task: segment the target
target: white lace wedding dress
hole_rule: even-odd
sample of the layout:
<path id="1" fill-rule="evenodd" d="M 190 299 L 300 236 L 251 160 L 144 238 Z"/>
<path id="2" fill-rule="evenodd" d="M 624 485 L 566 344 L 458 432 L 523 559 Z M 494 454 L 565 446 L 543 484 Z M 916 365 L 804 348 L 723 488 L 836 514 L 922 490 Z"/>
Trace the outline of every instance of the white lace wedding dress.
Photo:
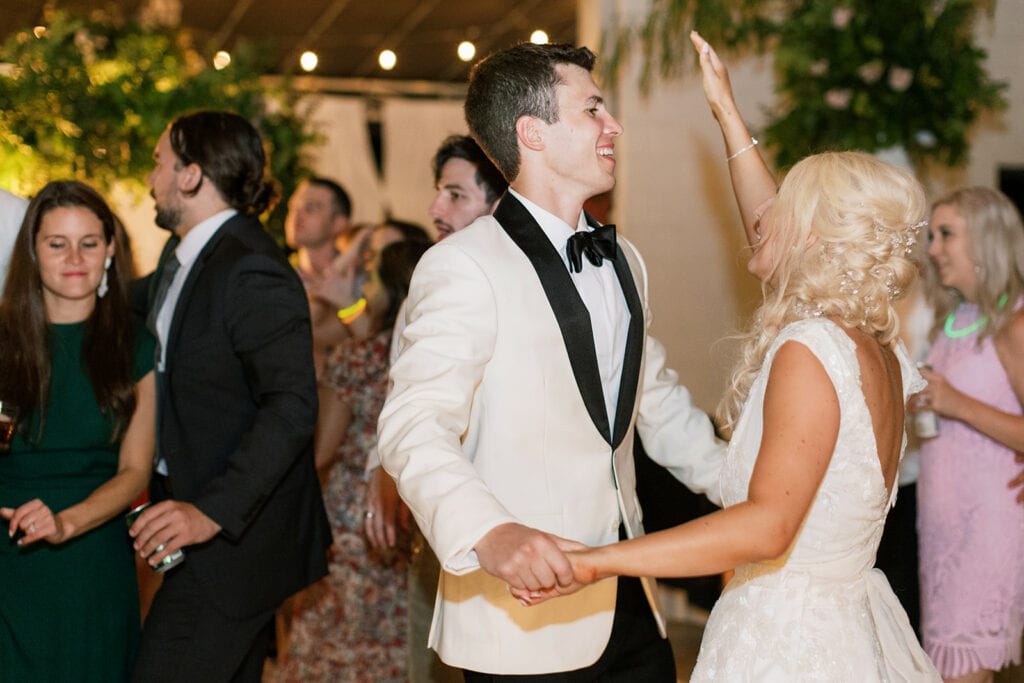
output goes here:
<path id="1" fill-rule="evenodd" d="M 870 415 L 862 395 L 855 343 L 836 325 L 823 317 L 796 322 L 786 327 L 769 351 L 761 373 L 755 381 L 729 447 L 721 477 L 723 500 L 727 506 L 745 500 L 762 433 L 762 408 L 769 369 L 777 348 L 790 339 L 804 344 L 821 361 L 837 391 L 841 413 L 840 429 L 833 457 L 810 510 L 787 554 L 777 561 L 752 563 L 739 568 L 711 613 L 691 681 L 758 682 L 826 681 L 830 682 L 911 681 L 939 681 L 937 673 L 915 637 L 907 617 L 881 571 L 872 568 L 887 513 L 896 499 L 887 492 L 879 463 Z M 898 352 L 906 396 L 925 386 L 901 345 Z"/>

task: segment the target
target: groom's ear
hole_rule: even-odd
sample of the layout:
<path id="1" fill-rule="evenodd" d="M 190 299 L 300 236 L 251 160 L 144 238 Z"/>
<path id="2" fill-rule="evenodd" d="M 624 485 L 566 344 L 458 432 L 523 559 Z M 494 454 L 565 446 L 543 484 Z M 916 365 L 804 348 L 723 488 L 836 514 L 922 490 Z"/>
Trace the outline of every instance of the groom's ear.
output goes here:
<path id="1" fill-rule="evenodd" d="M 524 115 L 519 117 L 516 122 L 516 131 L 519 142 L 528 149 L 532 151 L 540 151 L 544 149 L 545 145 L 543 122 L 536 117 L 528 115 Z"/>

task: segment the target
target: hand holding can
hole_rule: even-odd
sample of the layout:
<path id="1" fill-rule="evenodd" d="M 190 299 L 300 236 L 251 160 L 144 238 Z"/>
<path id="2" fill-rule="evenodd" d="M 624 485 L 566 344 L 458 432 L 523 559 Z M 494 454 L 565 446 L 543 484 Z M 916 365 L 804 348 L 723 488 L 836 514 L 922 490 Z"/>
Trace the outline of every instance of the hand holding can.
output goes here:
<path id="1" fill-rule="evenodd" d="M 914 412 L 913 419 L 914 431 L 917 437 L 924 439 L 935 438 L 939 433 L 939 427 L 938 418 L 935 412 L 927 408 L 928 404 L 926 397 L 919 395 L 915 401 L 915 406 L 921 409 Z"/>
<path id="2" fill-rule="evenodd" d="M 915 409 L 913 413 L 913 418 L 914 432 L 918 438 L 927 439 L 936 437 L 939 433 L 939 424 L 937 414 L 929 408 L 929 404 L 927 396 L 922 392 L 915 397 L 913 404 Z M 920 362 L 917 368 L 931 371 L 931 366 Z"/>
<path id="3" fill-rule="evenodd" d="M 156 566 L 151 566 L 152 570 L 159 573 L 163 573 L 180 564 L 184 561 L 185 557 L 183 549 L 179 549 L 163 558 Z M 129 529 L 132 526 L 140 514 L 151 505 L 148 502 L 134 508 L 126 514 L 126 524 Z M 149 556 L 161 552 L 165 548 L 165 544 L 160 544 Z"/>

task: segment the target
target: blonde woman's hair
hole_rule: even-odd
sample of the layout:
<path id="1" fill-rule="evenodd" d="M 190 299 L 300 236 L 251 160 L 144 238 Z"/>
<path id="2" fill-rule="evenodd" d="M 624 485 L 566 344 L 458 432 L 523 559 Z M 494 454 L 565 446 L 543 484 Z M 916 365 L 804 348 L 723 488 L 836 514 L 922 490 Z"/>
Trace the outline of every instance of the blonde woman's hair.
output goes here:
<path id="1" fill-rule="evenodd" d="M 725 430 L 731 431 L 771 345 L 786 325 L 807 317 L 828 316 L 875 336 L 883 344 L 893 344 L 900 325 L 891 303 L 905 292 L 918 272 L 911 253 L 927 207 L 923 189 L 910 173 L 885 163 L 868 154 L 857 152 L 828 152 L 808 157 L 794 166 L 781 185 L 773 206 L 769 230 L 776 261 L 768 280 L 772 285 L 763 285 L 764 301 L 755 314 L 750 331 L 742 336 L 742 355 L 718 411 Z"/>
<path id="2" fill-rule="evenodd" d="M 936 198 L 932 205 L 932 213 L 938 206 L 951 206 L 965 221 L 968 254 L 977 271 L 977 287 L 974 297 L 981 315 L 988 318 L 977 336 L 978 342 L 999 330 L 1013 316 L 1015 303 L 1024 291 L 1024 227 L 1019 211 L 1006 195 L 993 188 L 976 186 L 956 189 Z M 928 297 L 936 314 L 929 338 L 933 341 L 942 328 L 946 319 L 963 300 L 962 292 L 943 286 L 933 263 L 929 260 L 925 271 Z M 1008 305 L 1000 307 L 998 302 L 1004 294 Z"/>

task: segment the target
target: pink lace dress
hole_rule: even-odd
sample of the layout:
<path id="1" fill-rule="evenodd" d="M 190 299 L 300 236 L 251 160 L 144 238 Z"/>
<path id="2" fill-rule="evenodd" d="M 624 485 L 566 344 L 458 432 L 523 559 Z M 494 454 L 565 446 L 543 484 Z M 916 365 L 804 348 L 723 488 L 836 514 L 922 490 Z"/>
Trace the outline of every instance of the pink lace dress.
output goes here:
<path id="1" fill-rule="evenodd" d="M 1013 452 L 959 421 L 941 419 L 939 437 L 923 442 L 917 493 L 922 603 L 922 633 L 924 647 L 943 677 L 956 677 L 981 669 L 999 670 L 1009 663 L 1021 662 L 1021 637 L 1024 626 L 1024 506 L 1018 505 L 1007 483 L 1021 471 Z M 926 361 L 958 390 L 1008 413 L 1021 414 L 1021 408 L 989 336 L 978 346 L 976 333 L 954 339 L 940 333 Z M 956 329 L 965 329 L 979 318 L 976 305 L 962 304 L 956 314 Z"/>

